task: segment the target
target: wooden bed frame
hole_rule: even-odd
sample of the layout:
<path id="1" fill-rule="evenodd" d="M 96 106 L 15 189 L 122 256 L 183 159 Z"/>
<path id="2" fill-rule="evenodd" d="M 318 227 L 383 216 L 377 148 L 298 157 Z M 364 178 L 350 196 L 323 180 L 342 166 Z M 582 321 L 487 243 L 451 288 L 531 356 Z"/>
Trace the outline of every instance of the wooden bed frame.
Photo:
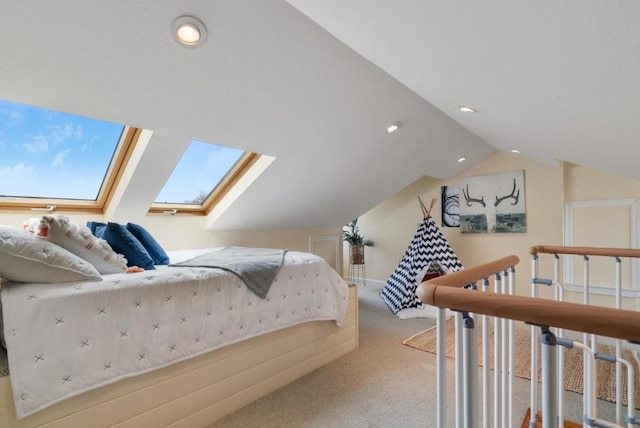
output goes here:
<path id="1" fill-rule="evenodd" d="M 9 376 L 0 378 L 0 426 L 6 428 L 45 427 L 106 427 L 116 425 L 120 427 L 203 427 L 357 348 L 358 344 L 358 311 L 357 288 L 352 284 L 349 288 L 349 304 L 343 325 L 338 329 L 334 321 L 319 321 L 302 324 L 234 344 L 195 358 L 81 394 L 20 420 L 16 419 Z"/>

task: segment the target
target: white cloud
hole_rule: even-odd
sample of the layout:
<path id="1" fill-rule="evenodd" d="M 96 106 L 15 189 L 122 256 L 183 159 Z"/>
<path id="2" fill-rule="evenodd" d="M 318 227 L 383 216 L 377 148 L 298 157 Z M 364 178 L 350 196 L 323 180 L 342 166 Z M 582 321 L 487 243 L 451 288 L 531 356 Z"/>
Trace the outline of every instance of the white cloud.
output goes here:
<path id="1" fill-rule="evenodd" d="M 82 127 L 83 126 L 79 125 L 74 128 L 74 132 L 73 134 L 74 138 L 79 139 L 83 138 L 82 137 Z"/>
<path id="2" fill-rule="evenodd" d="M 96 135 L 95 135 L 91 137 L 90 141 L 82 145 L 80 149 L 81 149 L 82 152 L 84 152 L 88 150 L 91 150 L 93 146 L 95 141 L 98 140 L 98 136 Z"/>
<path id="3" fill-rule="evenodd" d="M 24 143 L 24 146 L 30 154 L 36 154 L 47 153 L 49 150 L 49 143 L 48 139 L 44 134 L 40 133 L 41 134 L 36 135 L 31 142 Z"/>
<path id="4" fill-rule="evenodd" d="M 42 187 L 38 181 L 38 175 L 34 166 L 28 166 L 21 162 L 13 166 L 0 167 L 0 195 L 15 196 L 41 196 Z"/>
<path id="5" fill-rule="evenodd" d="M 23 119 L 23 111 L 21 110 L 12 110 L 8 115 L 7 125 L 12 126 L 18 125 L 18 124 L 22 123 Z"/>
<path id="6" fill-rule="evenodd" d="M 57 168 L 63 166 L 64 162 L 64 160 L 71 150 L 70 149 L 66 149 L 57 153 L 54 157 L 51 163 L 51 167 Z"/>
<path id="7" fill-rule="evenodd" d="M 34 175 L 35 168 L 32 166 L 26 166 L 22 161 L 13 167 L 0 167 L 0 182 L 5 182 L 6 179 L 8 183 L 14 181 L 19 182 Z"/>
<path id="8" fill-rule="evenodd" d="M 50 136 L 51 141 L 55 144 L 61 143 L 72 137 L 79 140 L 82 136 L 82 129 L 81 125 L 75 126 L 70 122 L 65 123 L 67 124 L 62 125 L 58 125 L 51 127 Z"/>
<path id="9" fill-rule="evenodd" d="M 67 124 L 49 127 L 47 133 L 40 132 L 36 136 L 32 137 L 30 141 L 23 143 L 24 148 L 32 155 L 47 153 L 57 146 L 62 145 L 70 138 L 80 139 L 82 136 L 82 129 L 81 125 L 75 126 L 70 122 L 65 123 Z"/>

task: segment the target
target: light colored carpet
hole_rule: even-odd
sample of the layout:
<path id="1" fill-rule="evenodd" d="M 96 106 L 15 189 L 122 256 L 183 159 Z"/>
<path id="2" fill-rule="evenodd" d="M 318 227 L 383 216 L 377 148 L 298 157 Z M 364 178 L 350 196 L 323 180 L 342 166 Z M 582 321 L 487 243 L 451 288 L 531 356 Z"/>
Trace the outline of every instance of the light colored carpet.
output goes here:
<path id="1" fill-rule="evenodd" d="M 369 286 L 359 288 L 360 327 L 359 331 L 360 345 L 358 349 L 225 417 L 214 424 L 209 428 L 274 428 L 278 427 L 305 428 L 377 428 L 394 427 L 413 428 L 436 427 L 435 407 L 436 403 L 436 370 L 435 355 L 402 345 L 402 340 L 435 324 L 431 319 L 416 319 L 400 320 L 390 312 L 378 295 L 381 290 Z M 515 404 L 514 419 L 518 427 L 529 406 L 530 381 L 516 377 L 514 399 Z M 581 420 L 581 395 L 569 391 L 565 397 L 566 419 L 575 421 Z M 447 407 L 453 410 L 453 360 L 447 360 Z M 611 403 L 599 401 L 599 416 L 609 420 L 613 407 Z M 445 428 L 454 427 L 452 410 Z"/>
<path id="2" fill-rule="evenodd" d="M 514 374 L 520 378 L 531 379 L 530 336 L 530 327 L 517 323 L 515 338 L 515 345 Z M 564 384 L 566 390 L 581 393 L 583 389 L 583 362 L 582 351 L 577 348 L 564 350 Z M 615 365 L 601 360 L 597 360 L 597 390 L 598 398 L 612 402 L 616 402 L 616 385 Z M 408 338 L 402 343 L 408 346 L 431 353 L 436 353 L 436 330 L 435 326 Z M 640 408 L 640 376 L 638 362 L 631 351 L 624 349 L 622 357 L 633 364 L 634 372 L 634 399 L 636 408 Z M 454 337 L 455 323 L 454 318 L 449 318 L 446 323 L 447 345 L 447 358 L 455 358 L 455 350 Z M 627 370 L 623 365 L 622 378 L 622 404 L 627 406 Z M 478 321 L 478 363 L 482 367 L 482 342 L 481 323 Z M 611 346 L 598 344 L 598 352 L 611 355 L 615 353 L 615 348 Z M 493 323 L 491 323 L 490 334 L 490 367 L 493 367 Z M 540 380 L 541 370 L 539 361 L 538 368 L 538 380 Z"/>
<path id="3" fill-rule="evenodd" d="M 429 380 L 435 377 L 435 356 L 401 345 L 403 339 L 434 324 L 433 320 L 427 319 L 400 320 L 387 308 L 378 295 L 379 291 L 369 286 L 359 288 L 359 348 L 354 351 L 216 422 L 210 428 L 289 427 L 322 428 L 345 427 L 384 427 L 393 426 L 393 421 L 406 428 L 430 426 L 424 419 L 430 417 L 435 409 L 435 387 Z"/>

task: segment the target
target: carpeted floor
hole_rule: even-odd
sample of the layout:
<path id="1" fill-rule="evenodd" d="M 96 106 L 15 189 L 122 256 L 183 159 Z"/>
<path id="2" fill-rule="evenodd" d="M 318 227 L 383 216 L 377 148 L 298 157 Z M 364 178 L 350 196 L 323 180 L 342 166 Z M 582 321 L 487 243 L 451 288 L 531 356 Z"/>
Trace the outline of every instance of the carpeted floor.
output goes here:
<path id="1" fill-rule="evenodd" d="M 373 287 L 359 287 L 359 348 L 352 352 L 218 421 L 210 428 L 295 427 L 315 428 L 366 427 L 387 427 L 396 424 L 407 428 L 431 426 L 427 422 L 435 409 L 434 386 L 429 380 L 435 377 L 435 356 L 402 345 L 403 339 L 434 324 L 433 320 L 423 319 L 398 320 L 386 307 Z"/>
<path id="2" fill-rule="evenodd" d="M 526 379 L 531 379 L 530 328 L 521 323 L 516 323 L 514 371 L 515 376 Z M 564 350 L 564 382 L 565 390 L 582 393 L 583 389 L 583 362 L 582 351 L 577 348 Z M 616 403 L 616 384 L 615 365 L 601 360 L 597 360 L 597 390 L 598 398 Z M 403 343 L 408 346 L 432 353 L 436 353 L 436 330 L 435 326 L 408 338 Z M 634 371 L 634 399 L 636 408 L 640 408 L 640 368 L 637 360 L 631 351 L 624 349 L 622 357 L 632 364 Z M 455 326 L 454 318 L 448 318 L 447 323 L 447 358 L 455 358 L 454 334 Z M 622 378 L 622 404 L 627 406 L 627 370 L 623 365 Z M 478 321 L 478 363 L 482 367 L 482 344 L 481 323 Z M 598 353 L 615 355 L 615 347 L 602 344 L 598 346 Z M 493 367 L 493 322 L 490 327 L 490 367 Z M 541 364 L 539 358 L 538 369 L 538 380 L 541 380 Z"/>
<path id="3" fill-rule="evenodd" d="M 385 427 L 422 428 L 436 427 L 435 404 L 435 380 L 436 372 L 435 355 L 402 345 L 406 338 L 434 325 L 434 321 L 427 319 L 414 319 L 400 320 L 389 311 L 377 294 L 381 290 L 370 287 L 359 287 L 360 335 L 360 347 L 356 350 L 214 423 L 210 428 L 270 428 L 274 427 L 335 428 Z M 514 384 L 514 419 L 518 427 L 529 406 L 530 381 L 516 378 Z M 581 420 L 582 395 L 568 392 L 565 398 L 567 420 Z M 447 360 L 448 385 L 447 406 L 453 410 L 453 360 Z M 612 404 L 599 400 L 599 416 L 609 419 L 613 408 Z M 454 426 L 451 410 L 446 428 Z"/>

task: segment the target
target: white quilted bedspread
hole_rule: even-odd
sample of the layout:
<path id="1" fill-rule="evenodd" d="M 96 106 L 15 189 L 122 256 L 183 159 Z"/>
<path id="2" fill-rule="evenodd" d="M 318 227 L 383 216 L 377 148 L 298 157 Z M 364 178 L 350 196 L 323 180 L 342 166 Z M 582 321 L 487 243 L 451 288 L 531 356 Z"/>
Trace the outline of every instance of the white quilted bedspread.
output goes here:
<path id="1" fill-rule="evenodd" d="M 98 387 L 196 356 L 228 344 L 304 322 L 316 320 L 335 320 L 339 326 L 344 318 L 348 301 L 348 287 L 341 277 L 320 258 L 312 254 L 289 251 L 285 257 L 285 262 L 264 301 L 249 291 L 237 276 L 217 269 L 172 267 L 163 267 L 142 273 L 105 275 L 102 282 L 47 284 L 3 284 L 2 297 L 10 373 L 17 416 L 21 418 L 67 398 Z M 214 249 L 170 253 L 171 261 L 175 263 Z"/>

